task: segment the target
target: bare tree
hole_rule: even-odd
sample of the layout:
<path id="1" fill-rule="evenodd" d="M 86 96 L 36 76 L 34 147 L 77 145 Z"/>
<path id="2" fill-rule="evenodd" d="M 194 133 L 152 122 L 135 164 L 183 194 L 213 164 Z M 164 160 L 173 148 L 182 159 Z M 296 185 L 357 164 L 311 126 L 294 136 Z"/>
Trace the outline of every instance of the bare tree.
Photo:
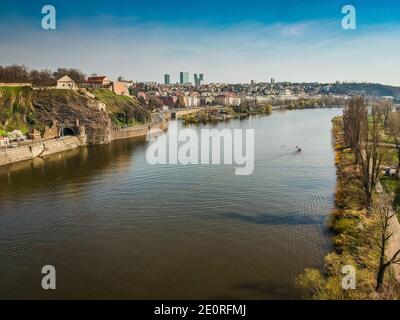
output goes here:
<path id="1" fill-rule="evenodd" d="M 14 65 L 10 66 L 0 67 L 0 82 L 16 83 L 17 82 L 29 82 L 29 74 L 28 69 L 24 66 L 16 65 Z"/>
<path id="2" fill-rule="evenodd" d="M 355 162 L 358 164 L 361 139 L 363 133 L 362 131 L 364 128 L 362 124 L 365 122 L 368 116 L 368 108 L 363 98 L 359 96 L 352 98 L 349 103 L 346 107 L 343 114 L 344 138 L 346 145 L 352 149 L 355 155 Z"/>
<path id="3" fill-rule="evenodd" d="M 400 168 L 400 111 L 395 111 L 397 112 L 391 112 L 388 117 L 387 124 L 387 131 L 391 138 L 393 139 L 395 147 L 397 153 L 398 163 L 398 168 Z"/>
<path id="4" fill-rule="evenodd" d="M 376 185 L 379 180 L 380 168 L 385 152 L 381 145 L 381 135 L 380 116 L 379 111 L 376 105 L 372 105 L 370 115 L 362 119 L 360 129 L 359 144 L 356 150 L 360 172 L 360 176 L 366 199 L 367 208 L 370 209 L 372 204 L 372 198 Z"/>
<path id="5" fill-rule="evenodd" d="M 382 123 L 384 127 L 387 127 L 388 123 L 388 119 L 393 109 L 393 102 L 389 100 L 380 100 L 376 105 L 378 109 L 378 111 L 381 117 Z"/>
<path id="6" fill-rule="evenodd" d="M 71 69 L 63 68 L 58 68 L 53 74 L 54 79 L 57 80 L 66 75 L 68 76 L 77 83 L 81 83 L 85 82 L 86 78 L 86 76 L 83 72 L 78 69 L 69 68 Z"/>
<path id="7" fill-rule="evenodd" d="M 52 72 L 49 70 L 39 70 L 41 71 L 35 70 L 31 70 L 29 74 L 30 78 L 30 80 L 34 85 L 39 86 L 50 86 L 55 84 L 56 82 L 52 75 Z"/>
<path id="8" fill-rule="evenodd" d="M 384 280 L 386 270 L 393 264 L 400 264 L 400 249 L 391 257 L 387 259 L 387 249 L 388 243 L 393 234 L 390 229 L 391 222 L 395 217 L 396 213 L 392 209 L 393 197 L 388 195 L 384 193 L 380 195 L 374 206 L 374 212 L 377 214 L 380 225 L 379 234 L 380 238 L 379 249 L 379 266 L 377 275 L 377 279 L 376 290 L 379 291 L 382 287 Z"/>
<path id="9" fill-rule="evenodd" d="M 38 70 L 34 69 L 30 70 L 24 66 L 16 65 L 6 66 L 4 67 L 0 66 L 0 82 L 12 83 L 15 82 L 30 82 L 37 86 L 51 86 L 55 84 L 58 79 L 65 75 L 67 75 L 71 78 L 78 83 L 82 83 L 86 80 L 86 75 L 78 69 L 73 69 L 59 68 L 54 72 L 46 69 L 42 70 Z"/>

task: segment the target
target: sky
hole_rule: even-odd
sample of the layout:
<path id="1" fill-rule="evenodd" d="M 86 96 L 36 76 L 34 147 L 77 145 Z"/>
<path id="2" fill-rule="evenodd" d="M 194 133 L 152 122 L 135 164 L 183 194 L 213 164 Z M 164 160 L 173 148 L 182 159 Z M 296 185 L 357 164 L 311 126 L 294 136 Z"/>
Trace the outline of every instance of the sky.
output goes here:
<path id="1" fill-rule="evenodd" d="M 400 85 L 400 0 L 359 0 L 337 1 L 286 0 L 276 1 L 263 0 L 231 1 L 223 0 L 181 1 L 73 0 L 66 1 L 56 0 L 0 0 L 0 65 L 23 64 L 31 68 L 42 69 L 55 69 L 59 67 L 70 67 L 79 68 L 87 74 L 104 74 L 114 79 L 119 76 L 136 81 L 153 81 L 162 82 L 164 73 L 170 74 L 172 82 L 178 81 L 180 71 L 189 72 L 192 79 L 194 73 L 204 73 L 206 82 L 244 83 L 252 81 L 269 81 L 272 77 L 279 81 L 306 82 L 363 81 Z M 56 9 L 56 30 L 43 30 L 41 23 L 44 16 L 41 12 L 43 5 L 53 5 Z M 342 8 L 346 4 L 356 8 L 356 30 L 346 30 L 342 28 Z"/>

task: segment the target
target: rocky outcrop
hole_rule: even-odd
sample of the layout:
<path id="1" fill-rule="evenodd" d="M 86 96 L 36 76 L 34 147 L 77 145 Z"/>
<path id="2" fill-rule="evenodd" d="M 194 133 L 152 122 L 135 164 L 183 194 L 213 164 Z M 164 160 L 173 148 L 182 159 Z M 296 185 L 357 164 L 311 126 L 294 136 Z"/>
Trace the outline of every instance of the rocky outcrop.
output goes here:
<path id="1" fill-rule="evenodd" d="M 87 138 L 87 144 L 99 144 L 110 143 L 110 133 L 114 127 L 107 113 L 93 107 L 94 103 L 90 98 L 83 95 L 80 95 L 72 91 L 64 90 L 68 92 L 39 92 L 36 96 L 33 102 L 36 120 L 42 124 L 49 126 L 52 125 L 55 121 L 61 123 L 75 123 L 78 119 L 80 124 L 85 127 Z"/>
<path id="2" fill-rule="evenodd" d="M 78 121 L 86 130 L 87 144 L 103 144 L 110 143 L 112 139 L 112 132 L 119 129 L 119 126 L 128 126 L 133 123 L 151 121 L 150 114 L 135 98 L 118 96 L 108 90 L 97 90 L 93 92 L 49 89 L 43 90 L 33 90 L 29 88 L 0 88 L 0 128 L 8 132 L 14 127 L 26 132 L 37 130 L 44 134 L 46 128 L 53 128 L 55 123 L 74 123 Z"/>

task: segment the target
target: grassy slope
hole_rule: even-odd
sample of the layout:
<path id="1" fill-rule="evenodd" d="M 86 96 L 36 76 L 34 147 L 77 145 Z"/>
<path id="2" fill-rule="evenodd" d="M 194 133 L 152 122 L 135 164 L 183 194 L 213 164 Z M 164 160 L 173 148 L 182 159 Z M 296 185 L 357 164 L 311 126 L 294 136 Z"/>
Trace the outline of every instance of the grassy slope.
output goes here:
<path id="1" fill-rule="evenodd" d="M 112 120 L 116 125 L 121 126 L 127 125 L 124 120 L 120 115 L 126 108 L 131 109 L 134 115 L 133 119 L 127 124 L 129 125 L 133 125 L 137 123 L 145 123 L 151 120 L 150 115 L 147 111 L 145 111 L 139 102 L 136 97 L 120 96 L 115 94 L 111 91 L 107 89 L 95 89 L 90 92 L 95 95 L 95 99 L 106 104 L 109 113 Z"/>
<path id="2" fill-rule="evenodd" d="M 106 119 L 101 115 L 90 107 L 90 101 L 91 99 L 77 92 L 68 90 L 58 90 L 54 89 L 39 91 L 33 91 L 29 88 L 17 87 L 2 87 L 0 90 L 0 134 L 4 134 L 8 131 L 18 129 L 25 133 L 29 131 L 33 128 L 43 131 L 46 125 L 51 125 L 54 120 L 65 121 L 74 121 L 78 118 L 87 123 L 92 125 L 98 121 L 105 125 Z M 124 112 L 128 114 L 128 125 L 150 121 L 150 113 L 142 107 L 136 99 L 122 96 L 118 96 L 108 90 L 93 90 L 97 100 L 107 104 L 108 113 L 111 120 L 118 126 L 122 126 L 127 124 L 120 121 L 118 115 Z"/>
<path id="3" fill-rule="evenodd" d="M 26 122 L 26 118 L 32 111 L 32 92 L 30 88 L 26 87 L 0 87 L 0 134 L 4 135 L 6 131 L 10 131 L 18 129 L 25 133 L 29 130 L 29 126 Z"/>

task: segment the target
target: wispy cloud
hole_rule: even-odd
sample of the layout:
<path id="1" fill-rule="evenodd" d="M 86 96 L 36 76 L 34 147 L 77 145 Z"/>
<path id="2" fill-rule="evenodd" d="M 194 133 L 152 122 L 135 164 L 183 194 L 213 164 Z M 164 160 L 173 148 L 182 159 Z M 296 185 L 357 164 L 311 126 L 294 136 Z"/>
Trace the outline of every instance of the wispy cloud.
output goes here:
<path id="1" fill-rule="evenodd" d="M 398 25 L 381 25 L 377 28 L 372 26 L 354 31 L 346 31 L 340 28 L 340 21 L 324 20 L 266 24 L 258 23 L 244 23 L 227 26 L 211 26 L 204 24 L 187 25 L 186 28 L 154 22 L 142 23 L 131 17 L 129 22 L 119 23 L 112 17 L 97 17 L 96 19 L 81 21 L 72 20 L 59 23 L 57 31 L 45 31 L 40 29 L 35 21 L 29 21 L 18 27 L 12 24 L 4 26 L 3 35 L 7 35 L 0 46 L 0 64 L 20 63 L 37 68 L 55 68 L 59 66 L 77 67 L 88 73 L 104 73 L 114 77 L 121 75 L 136 80 L 147 80 L 162 81 L 163 73 L 171 73 L 175 81 L 179 72 L 183 70 L 193 73 L 198 72 L 205 73 L 207 82 L 246 82 L 251 80 L 264 81 L 273 76 L 279 80 L 300 81 L 318 81 L 353 80 L 400 84 L 400 64 L 398 60 L 399 44 L 400 29 Z"/>

